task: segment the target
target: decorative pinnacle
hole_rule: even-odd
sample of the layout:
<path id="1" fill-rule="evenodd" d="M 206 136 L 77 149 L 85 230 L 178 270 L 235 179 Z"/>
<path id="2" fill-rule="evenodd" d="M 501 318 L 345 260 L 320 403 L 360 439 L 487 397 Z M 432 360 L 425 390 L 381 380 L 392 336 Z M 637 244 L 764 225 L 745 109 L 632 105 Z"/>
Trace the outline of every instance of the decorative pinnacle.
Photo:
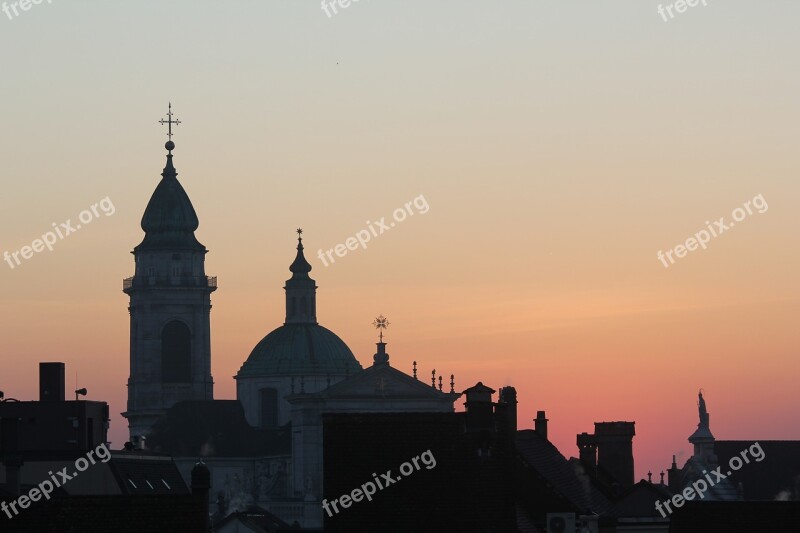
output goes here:
<path id="1" fill-rule="evenodd" d="M 170 152 L 174 149 L 175 145 L 172 139 L 172 124 L 178 125 L 182 122 L 178 119 L 174 120 L 172 119 L 173 115 L 171 108 L 171 103 L 170 101 L 167 114 L 168 118 L 167 120 L 162 119 L 158 122 L 163 125 L 166 124 L 168 125 L 168 141 L 165 145 L 165 148 Z"/>
<path id="2" fill-rule="evenodd" d="M 390 323 L 386 317 L 385 318 L 382 314 L 373 321 L 374 327 L 379 330 L 380 334 L 380 342 L 383 343 L 383 331 L 389 327 Z"/>
<path id="3" fill-rule="evenodd" d="M 303 232 L 302 228 L 297 228 L 296 232 L 298 235 L 298 239 L 301 243 L 302 241 L 302 234 Z"/>

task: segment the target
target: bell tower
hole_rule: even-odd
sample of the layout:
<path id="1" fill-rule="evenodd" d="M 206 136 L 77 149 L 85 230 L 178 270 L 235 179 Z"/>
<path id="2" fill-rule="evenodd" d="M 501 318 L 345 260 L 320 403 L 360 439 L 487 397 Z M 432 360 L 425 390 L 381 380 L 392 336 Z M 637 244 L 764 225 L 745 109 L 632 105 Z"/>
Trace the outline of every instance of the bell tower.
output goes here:
<path id="1" fill-rule="evenodd" d="M 210 294 L 216 290 L 216 278 L 206 276 L 204 265 L 207 249 L 194 236 L 199 222 L 191 201 L 178 180 L 172 153 L 175 148 L 171 128 L 180 121 L 172 119 L 171 104 L 167 119 L 160 122 L 169 126 L 169 140 L 165 146 L 168 152 L 162 177 L 147 206 L 141 222 L 146 237 L 133 251 L 135 262 L 135 276 L 123 280 L 123 292 L 130 297 L 130 370 L 127 409 L 122 415 L 127 418 L 131 438 L 147 435 L 155 421 L 173 405 L 184 400 L 213 399 L 213 381 L 210 364 Z"/>

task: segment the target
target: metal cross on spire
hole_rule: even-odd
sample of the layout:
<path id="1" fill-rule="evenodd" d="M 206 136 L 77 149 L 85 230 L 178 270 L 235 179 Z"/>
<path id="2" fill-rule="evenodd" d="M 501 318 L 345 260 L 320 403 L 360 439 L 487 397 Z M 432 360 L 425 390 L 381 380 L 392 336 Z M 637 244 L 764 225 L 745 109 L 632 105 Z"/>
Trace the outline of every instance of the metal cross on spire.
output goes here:
<path id="1" fill-rule="evenodd" d="M 387 329 L 390 324 L 387 318 L 381 315 L 374 320 L 373 325 L 375 328 L 379 330 L 380 334 L 380 342 L 383 343 L 383 330 Z"/>
<path id="2" fill-rule="evenodd" d="M 171 103 L 170 101 L 167 115 L 169 119 L 165 120 L 163 118 L 158 122 L 163 125 L 166 124 L 168 125 L 168 136 L 170 142 L 173 134 L 172 131 L 172 124 L 178 125 L 182 122 L 178 119 L 174 120 L 172 118 L 173 114 L 171 110 Z"/>

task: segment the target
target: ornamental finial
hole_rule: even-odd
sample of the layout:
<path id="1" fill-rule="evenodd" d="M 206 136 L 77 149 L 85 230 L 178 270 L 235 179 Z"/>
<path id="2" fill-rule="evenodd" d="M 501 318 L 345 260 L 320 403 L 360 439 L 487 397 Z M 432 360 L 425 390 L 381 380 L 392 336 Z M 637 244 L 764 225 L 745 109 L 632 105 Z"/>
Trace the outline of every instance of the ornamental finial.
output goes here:
<path id="1" fill-rule="evenodd" d="M 386 317 L 381 314 L 373 322 L 374 327 L 379 330 L 380 334 L 379 338 L 381 343 L 383 342 L 383 331 L 389 327 L 390 323 Z"/>
<path id="2" fill-rule="evenodd" d="M 171 110 L 171 101 L 168 107 L 167 120 L 162 118 L 159 122 L 161 125 L 168 124 L 168 141 L 165 145 L 165 148 L 170 152 L 175 148 L 175 144 L 172 140 L 172 124 L 178 125 L 182 122 L 178 119 L 172 120 L 173 114 Z"/>

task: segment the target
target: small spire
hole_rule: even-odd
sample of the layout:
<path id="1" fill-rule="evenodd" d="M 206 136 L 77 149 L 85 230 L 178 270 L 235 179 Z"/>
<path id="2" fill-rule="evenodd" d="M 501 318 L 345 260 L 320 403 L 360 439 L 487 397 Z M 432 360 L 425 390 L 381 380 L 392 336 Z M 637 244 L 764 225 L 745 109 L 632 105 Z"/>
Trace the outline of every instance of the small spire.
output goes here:
<path id="1" fill-rule="evenodd" d="M 415 361 L 413 361 L 413 375 L 414 379 L 417 379 L 417 362 Z"/>
<path id="2" fill-rule="evenodd" d="M 442 381 L 443 379 L 441 375 L 440 375 L 438 379 L 439 381 L 439 391 L 441 392 L 443 388 L 443 384 Z"/>
<path id="3" fill-rule="evenodd" d="M 302 242 L 302 236 L 303 230 L 299 227 L 296 231 L 298 234 L 297 254 L 295 259 L 290 266 L 290 270 L 293 274 L 293 279 L 300 278 L 308 278 L 308 273 L 312 270 L 312 266 L 306 260 L 303 253 L 304 248 Z"/>
<path id="4" fill-rule="evenodd" d="M 432 386 L 435 390 L 436 387 L 435 382 L 435 377 L 436 371 L 434 368 L 432 371 Z"/>
<path id="5" fill-rule="evenodd" d="M 661 485 L 664 485 L 664 476 L 665 474 L 663 470 L 662 470 L 660 474 L 660 481 Z"/>
<path id="6" fill-rule="evenodd" d="M 652 472 L 650 471 L 649 470 L 647 474 L 648 478 L 648 483 L 652 483 Z"/>
<path id="7" fill-rule="evenodd" d="M 455 393 L 454 386 L 455 386 L 454 375 L 455 374 L 451 374 L 450 381 L 450 393 Z"/>

